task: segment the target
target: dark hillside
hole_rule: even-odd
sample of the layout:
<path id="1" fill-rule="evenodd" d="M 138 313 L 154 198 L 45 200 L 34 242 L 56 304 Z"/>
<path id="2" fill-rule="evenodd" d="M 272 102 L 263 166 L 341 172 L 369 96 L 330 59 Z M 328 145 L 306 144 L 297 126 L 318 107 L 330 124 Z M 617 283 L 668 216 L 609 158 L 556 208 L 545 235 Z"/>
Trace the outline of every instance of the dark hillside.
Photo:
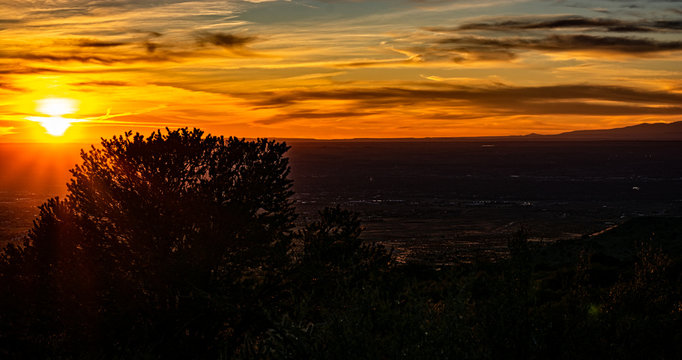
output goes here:
<path id="1" fill-rule="evenodd" d="M 581 130 L 568 132 L 555 135 L 541 136 L 543 135 L 531 135 L 527 138 L 541 139 L 562 140 L 601 140 L 634 141 L 682 141 L 682 121 L 671 123 L 646 123 L 620 128 L 597 130 Z"/>

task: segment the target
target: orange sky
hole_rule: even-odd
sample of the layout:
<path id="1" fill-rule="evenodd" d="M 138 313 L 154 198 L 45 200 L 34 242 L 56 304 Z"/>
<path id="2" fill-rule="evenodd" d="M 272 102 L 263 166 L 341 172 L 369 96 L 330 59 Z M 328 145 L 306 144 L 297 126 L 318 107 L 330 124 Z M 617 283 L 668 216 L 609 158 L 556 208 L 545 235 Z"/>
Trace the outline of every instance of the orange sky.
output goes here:
<path id="1" fill-rule="evenodd" d="M 316 138 L 466 136 L 564 132 L 569 130 L 619 127 L 645 122 L 682 121 L 682 8 L 679 1 L 647 1 L 389 0 L 197 0 L 193 1 L 171 0 L 0 0 L 0 142 L 93 142 L 130 129 L 146 133 L 160 127 L 199 127 L 211 133 L 249 137 Z M 60 121 L 70 125 L 61 136 L 47 135 L 43 121 Z M 66 99 L 72 106 L 62 110 L 40 107 L 48 99 Z"/>

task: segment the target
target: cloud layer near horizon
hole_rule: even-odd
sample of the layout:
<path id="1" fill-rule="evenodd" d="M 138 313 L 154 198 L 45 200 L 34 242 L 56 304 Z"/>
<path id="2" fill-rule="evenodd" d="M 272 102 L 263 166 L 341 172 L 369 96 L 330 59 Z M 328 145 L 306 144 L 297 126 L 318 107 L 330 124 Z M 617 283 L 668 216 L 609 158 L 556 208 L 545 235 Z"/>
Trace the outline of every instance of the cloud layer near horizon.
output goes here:
<path id="1" fill-rule="evenodd" d="M 198 126 L 215 133 L 243 136 L 342 138 L 351 137 L 453 136 L 543 133 L 633 125 L 642 121 L 682 121 L 682 15 L 679 1 L 593 1 L 586 5 L 568 1 L 550 1 L 300 0 L 154 0 L 150 1 L 114 0 L 0 0 L 0 123 L 0 141 L 32 141 L 40 131 L 26 117 L 37 116 L 35 102 L 45 97 L 68 97 L 79 101 L 79 112 L 68 116 L 84 120 L 69 130 L 73 141 L 89 141 L 127 129 L 143 130 L 165 126 Z"/>

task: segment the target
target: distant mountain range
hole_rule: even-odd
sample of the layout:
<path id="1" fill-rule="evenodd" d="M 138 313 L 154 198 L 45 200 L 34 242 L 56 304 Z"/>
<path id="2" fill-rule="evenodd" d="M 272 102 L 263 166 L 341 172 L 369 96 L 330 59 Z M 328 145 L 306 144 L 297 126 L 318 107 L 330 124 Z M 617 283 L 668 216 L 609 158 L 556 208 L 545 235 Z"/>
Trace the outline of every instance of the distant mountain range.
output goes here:
<path id="1" fill-rule="evenodd" d="M 682 121 L 670 123 L 644 123 L 636 125 L 619 128 L 596 130 L 579 130 L 550 135 L 546 135 L 533 133 L 526 135 L 470 137 L 440 137 L 418 138 L 364 138 L 320 140 L 299 138 L 289 139 L 280 139 L 291 143 L 302 142 L 315 142 L 319 141 L 323 142 L 327 141 L 334 142 L 385 142 L 418 141 L 433 141 L 437 142 L 442 141 L 682 141 Z"/>
<path id="2" fill-rule="evenodd" d="M 670 123 L 646 123 L 620 128 L 597 130 L 581 130 L 568 132 L 552 135 L 531 134 L 519 137 L 512 137 L 531 140 L 643 140 L 650 141 L 654 140 L 661 141 L 682 141 L 682 121 Z"/>

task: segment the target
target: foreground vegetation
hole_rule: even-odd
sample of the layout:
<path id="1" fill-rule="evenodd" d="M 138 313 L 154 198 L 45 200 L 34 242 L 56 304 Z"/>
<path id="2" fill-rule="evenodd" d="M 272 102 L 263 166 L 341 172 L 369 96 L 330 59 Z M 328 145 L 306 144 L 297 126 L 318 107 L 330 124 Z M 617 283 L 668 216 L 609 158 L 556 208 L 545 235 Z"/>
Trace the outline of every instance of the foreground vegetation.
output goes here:
<path id="1" fill-rule="evenodd" d="M 524 231 L 510 236 L 508 257 L 494 260 L 483 258 L 438 269 L 423 265 L 394 263 L 388 250 L 359 241 L 361 228 L 356 215 L 338 208 L 325 209 L 317 221 L 296 228 L 284 144 L 263 140 L 253 141 L 207 136 L 200 131 L 183 129 L 144 137 L 131 134 L 103 141 L 101 147 L 82 153 L 83 163 L 75 168 L 66 199 L 47 200 L 23 245 L 4 248 L 0 259 L 0 358 L 155 358 L 328 359 L 565 358 L 662 359 L 679 358 L 682 350 L 682 220 L 675 218 L 638 218 L 599 236 L 538 247 L 531 246 Z"/>

